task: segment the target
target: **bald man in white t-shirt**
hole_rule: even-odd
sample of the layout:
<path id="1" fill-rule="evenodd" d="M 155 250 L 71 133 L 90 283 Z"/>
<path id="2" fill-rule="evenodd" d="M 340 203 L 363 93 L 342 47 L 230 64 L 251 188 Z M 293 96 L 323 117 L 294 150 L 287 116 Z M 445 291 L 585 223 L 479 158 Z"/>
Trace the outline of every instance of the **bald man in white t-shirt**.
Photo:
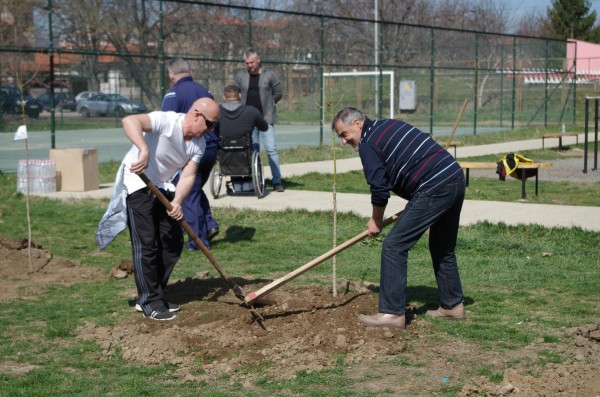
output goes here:
<path id="1" fill-rule="evenodd" d="M 183 219 L 182 202 L 191 190 L 205 146 L 204 135 L 214 127 L 220 116 L 218 104 L 210 98 L 202 98 L 197 100 L 186 114 L 156 111 L 148 114 L 128 116 L 122 120 L 125 133 L 133 145 L 124 158 L 115 189 L 120 186 L 126 196 L 127 224 L 130 232 L 136 285 L 138 294 L 136 307 L 148 318 L 155 320 L 172 320 L 177 316 L 173 313 L 180 309 L 179 305 L 166 302 L 163 291 L 183 249 L 183 233 L 179 220 Z M 162 192 L 172 204 L 172 209 L 168 212 L 137 174 L 145 174 Z M 101 249 L 113 240 L 115 229 L 103 228 L 104 221 L 115 213 L 109 209 L 100 224 L 97 236 Z M 176 188 L 170 180 L 179 168 L 183 168 Z M 112 231 L 113 236 L 98 236 Z M 111 206 L 118 201 L 111 199 Z"/>

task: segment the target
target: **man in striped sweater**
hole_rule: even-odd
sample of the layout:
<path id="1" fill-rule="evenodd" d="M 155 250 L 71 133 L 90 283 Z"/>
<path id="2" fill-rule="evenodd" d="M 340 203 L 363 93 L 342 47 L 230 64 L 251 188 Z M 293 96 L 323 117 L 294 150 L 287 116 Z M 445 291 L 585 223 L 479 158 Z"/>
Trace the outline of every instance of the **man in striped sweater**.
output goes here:
<path id="1" fill-rule="evenodd" d="M 349 107 L 340 111 L 333 120 L 332 127 L 343 143 L 352 145 L 359 153 L 367 182 L 370 186 L 372 214 L 367 226 L 370 236 L 376 236 L 381 232 L 384 213 L 391 191 L 409 201 L 383 242 L 381 258 L 379 308 L 378 313 L 372 316 L 361 314 L 358 319 L 370 326 L 382 326 L 402 329 L 406 327 L 405 308 L 407 300 L 406 293 L 408 252 L 429 228 L 429 247 L 438 288 L 439 309 L 426 311 L 428 316 L 455 319 L 465 319 L 462 289 L 455 252 L 459 221 L 465 190 L 464 173 L 454 158 L 428 135 L 408 123 L 395 119 L 370 120 L 358 109 Z"/>

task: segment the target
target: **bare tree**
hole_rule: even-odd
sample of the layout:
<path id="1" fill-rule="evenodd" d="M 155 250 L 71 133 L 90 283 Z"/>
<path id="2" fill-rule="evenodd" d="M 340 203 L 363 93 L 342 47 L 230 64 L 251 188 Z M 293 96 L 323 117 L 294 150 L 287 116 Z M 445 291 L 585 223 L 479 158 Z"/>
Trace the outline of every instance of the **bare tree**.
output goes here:
<path id="1" fill-rule="evenodd" d="M 156 3 L 143 0 L 130 1 L 124 0 L 117 0 L 109 3 L 102 9 L 101 19 L 104 27 L 104 33 L 110 43 L 118 53 L 123 54 L 119 57 L 123 63 L 123 71 L 127 73 L 127 77 L 133 80 L 150 101 L 153 108 L 159 108 L 163 93 L 158 92 L 156 85 L 152 83 L 152 78 L 158 69 L 159 57 L 158 47 L 160 30 L 159 26 L 160 18 Z M 147 54 L 156 54 L 156 57 L 148 57 Z"/>
<path id="2" fill-rule="evenodd" d="M 79 87 L 80 90 L 87 89 L 96 91 L 100 89 L 99 72 L 100 74 L 99 52 L 109 50 L 101 21 L 98 17 L 98 11 L 102 8 L 103 0 L 91 0 L 81 3 L 75 6 L 72 0 L 54 0 L 53 4 L 53 22 L 55 35 L 52 39 L 59 48 L 84 51 L 78 67 L 78 73 L 88 82 L 88 87 Z"/>
<path id="3" fill-rule="evenodd" d="M 11 46 L 20 49 L 26 47 L 30 47 L 35 45 L 35 31 L 33 22 L 34 16 L 33 10 L 39 6 L 39 1 L 33 0 L 3 0 L 0 4 L 0 43 L 6 46 Z M 0 66 L 6 71 L 2 77 L 9 80 L 2 82 L 12 84 L 19 85 L 23 82 L 16 80 L 17 70 L 22 73 L 20 78 L 24 79 L 28 79 L 35 70 L 29 70 L 21 66 L 32 63 L 33 55 L 20 52 L 18 57 L 10 57 L 2 56 L 0 60 Z"/>
<path id="4" fill-rule="evenodd" d="M 178 18 L 169 18 L 179 13 L 181 5 L 173 2 L 163 2 L 162 16 L 158 2 L 145 0 L 116 0 L 108 3 L 101 0 L 93 0 L 82 2 L 75 0 L 53 0 L 53 9 L 55 42 L 63 48 L 82 53 L 79 69 L 80 74 L 89 82 L 91 90 L 98 90 L 109 71 L 118 70 L 135 83 L 149 100 L 154 108 L 159 107 L 162 93 L 159 92 L 158 85 L 151 80 L 158 78 L 157 71 L 160 57 L 159 50 L 160 34 L 166 37 L 180 28 L 181 22 L 186 20 L 185 14 Z M 120 62 L 113 61 L 102 53 L 113 53 L 117 51 Z M 163 24 L 161 29 L 160 23 L 164 20 L 170 21 Z"/>
<path id="5" fill-rule="evenodd" d="M 538 12 L 534 11 L 535 12 L 526 13 L 518 20 L 516 30 L 515 28 L 515 33 L 519 35 L 532 36 L 543 37 L 545 33 L 549 28 L 550 21 L 542 14 Z"/>

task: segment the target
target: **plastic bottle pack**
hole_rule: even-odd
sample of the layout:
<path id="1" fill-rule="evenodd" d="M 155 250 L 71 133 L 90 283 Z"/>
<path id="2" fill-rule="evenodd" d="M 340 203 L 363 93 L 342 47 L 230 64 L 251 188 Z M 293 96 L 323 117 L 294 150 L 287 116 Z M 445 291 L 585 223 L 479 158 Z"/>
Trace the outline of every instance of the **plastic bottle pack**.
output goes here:
<path id="1" fill-rule="evenodd" d="M 17 176 L 17 191 L 23 194 L 27 194 L 27 190 L 29 187 L 29 194 L 43 194 L 56 192 L 56 166 L 54 160 L 19 160 Z"/>

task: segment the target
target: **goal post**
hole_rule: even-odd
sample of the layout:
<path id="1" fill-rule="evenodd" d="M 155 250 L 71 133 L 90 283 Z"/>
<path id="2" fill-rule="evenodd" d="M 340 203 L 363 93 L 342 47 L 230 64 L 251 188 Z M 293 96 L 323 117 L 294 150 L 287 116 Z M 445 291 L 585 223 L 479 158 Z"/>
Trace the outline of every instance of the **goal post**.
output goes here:
<path id="1" fill-rule="evenodd" d="M 321 108 L 322 108 L 322 121 L 323 125 L 326 125 L 325 117 L 326 117 L 327 106 L 326 101 L 329 100 L 335 104 L 340 99 L 347 104 L 349 103 L 342 98 L 335 97 L 338 95 L 342 96 L 349 90 L 359 91 L 354 88 L 348 88 L 347 83 L 342 87 L 338 87 L 338 90 L 335 89 L 329 90 L 330 84 L 327 80 L 329 78 L 337 79 L 344 78 L 375 77 L 389 78 L 389 100 L 386 92 L 382 93 L 382 98 L 389 101 L 389 118 L 394 118 L 395 98 L 394 89 L 395 91 L 394 72 L 392 71 L 354 71 L 350 72 L 329 72 L 323 73 L 323 92 Z M 377 95 L 380 86 L 375 78 L 372 92 Z M 381 84 L 381 85 L 385 91 L 387 87 L 386 84 Z M 374 100 L 377 102 L 379 98 L 375 97 Z M 360 102 L 358 98 L 356 102 Z M 360 109 L 366 112 L 365 109 Z M 378 115 L 374 114 L 375 118 Z"/>

